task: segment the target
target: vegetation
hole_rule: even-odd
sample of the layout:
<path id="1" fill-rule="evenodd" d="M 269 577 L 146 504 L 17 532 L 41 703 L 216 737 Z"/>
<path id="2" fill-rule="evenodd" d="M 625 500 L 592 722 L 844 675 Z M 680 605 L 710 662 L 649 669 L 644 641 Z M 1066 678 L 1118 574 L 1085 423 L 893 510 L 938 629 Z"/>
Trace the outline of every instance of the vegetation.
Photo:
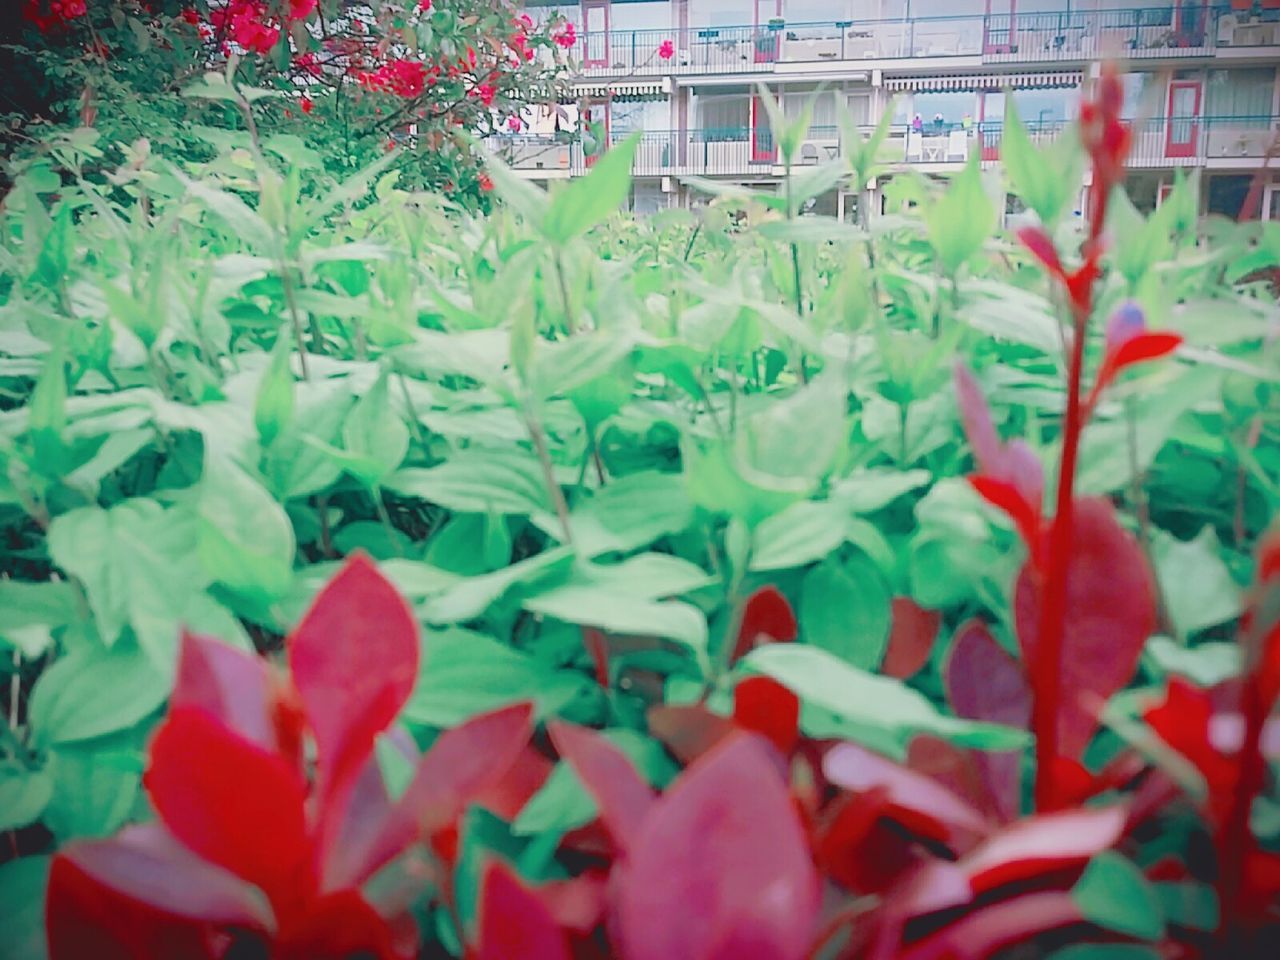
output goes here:
<path id="1" fill-rule="evenodd" d="M 613 214 L 626 195 L 634 140 L 603 153 L 589 176 L 545 193 L 490 160 L 497 210 L 486 216 L 401 178 L 393 151 L 341 180 L 248 137 L 203 163 L 135 143 L 119 163 L 81 130 L 58 136 L 16 176 L 0 228 L 0 640 L 8 651 L 0 819 L 9 850 L 0 872 L 6 951 L 63 958 L 175 956 L 568 958 L 1120 958 L 1264 956 L 1279 936 L 1280 850 L 1272 710 L 1280 690 L 1280 541 L 1265 535 L 1279 495 L 1273 295 L 1245 278 L 1280 263 L 1276 225 L 1197 222 L 1197 181 L 1183 179 L 1153 216 L 1139 215 L 1120 189 L 1127 146 L 1114 75 L 1103 74 L 1072 137 L 1040 151 L 1009 116 L 1003 169 L 1034 217 L 1012 236 L 997 224 L 998 185 L 975 164 L 946 184 L 897 176 L 888 214 L 857 226 L 798 214 L 814 195 L 879 175 L 877 136 L 830 164 L 792 170 L 778 195 L 701 182 L 715 202 L 638 222 Z M 191 92 L 253 114 L 252 89 L 208 79 Z M 809 121 L 774 125 L 788 165 Z M 1085 163 L 1092 173 L 1087 217 L 1069 215 Z"/>

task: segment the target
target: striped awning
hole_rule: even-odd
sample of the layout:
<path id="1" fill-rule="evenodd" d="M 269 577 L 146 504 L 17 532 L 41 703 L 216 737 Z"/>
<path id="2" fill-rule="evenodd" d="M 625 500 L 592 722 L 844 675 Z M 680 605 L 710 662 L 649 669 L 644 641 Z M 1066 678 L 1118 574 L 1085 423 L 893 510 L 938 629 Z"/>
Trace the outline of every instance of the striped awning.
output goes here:
<path id="1" fill-rule="evenodd" d="M 886 77 L 884 86 L 891 91 L 933 92 L 997 90 L 1009 87 L 1016 89 L 1036 89 L 1080 86 L 1082 79 L 1082 71 L 1057 71 L 1040 73 L 991 74 L 960 76 Z"/>
<path id="2" fill-rule="evenodd" d="M 584 99 L 598 100 L 611 99 L 616 102 L 629 102 L 664 99 L 669 96 L 670 90 L 666 80 L 657 80 L 642 82 L 631 81 L 619 82 L 598 82 L 573 85 L 573 94 L 575 99 Z"/>

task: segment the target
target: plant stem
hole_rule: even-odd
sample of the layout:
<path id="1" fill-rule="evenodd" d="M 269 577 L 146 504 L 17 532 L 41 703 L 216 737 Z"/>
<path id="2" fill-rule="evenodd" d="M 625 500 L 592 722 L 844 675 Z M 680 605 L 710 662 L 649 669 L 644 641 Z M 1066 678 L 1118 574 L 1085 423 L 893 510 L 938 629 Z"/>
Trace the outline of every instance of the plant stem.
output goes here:
<path id="1" fill-rule="evenodd" d="M 565 314 L 565 321 L 568 332 L 572 334 L 577 332 L 566 276 L 563 266 L 563 260 L 561 252 L 557 250 L 555 256 L 555 267 Z"/>
<path id="2" fill-rule="evenodd" d="M 1033 707 L 1033 727 L 1036 739 L 1036 771 L 1035 796 L 1037 811 L 1048 812 L 1057 806 L 1054 776 L 1058 758 L 1058 728 L 1061 672 L 1068 584 L 1074 536 L 1074 482 L 1083 422 L 1082 385 L 1086 329 L 1089 312 L 1087 306 L 1074 309 L 1074 335 L 1068 379 L 1068 402 L 1064 432 L 1064 443 L 1059 472 L 1055 514 L 1050 533 L 1050 543 L 1036 650 L 1032 667 Z"/>
<path id="3" fill-rule="evenodd" d="M 541 425 L 533 411 L 530 403 L 526 400 L 525 409 L 525 421 L 543 476 L 544 481 L 553 504 L 562 532 L 564 543 L 573 546 L 573 540 L 568 508 L 563 492 L 554 475 L 554 466 L 550 456 L 545 434 Z"/>

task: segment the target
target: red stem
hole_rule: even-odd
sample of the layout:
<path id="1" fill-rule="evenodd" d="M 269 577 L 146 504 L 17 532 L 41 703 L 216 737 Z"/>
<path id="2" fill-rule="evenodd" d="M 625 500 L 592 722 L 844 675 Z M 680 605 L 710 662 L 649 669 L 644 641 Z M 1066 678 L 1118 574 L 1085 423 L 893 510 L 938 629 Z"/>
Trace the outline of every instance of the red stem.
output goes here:
<path id="1" fill-rule="evenodd" d="M 1085 337 L 1088 314 L 1087 307 L 1075 309 L 1074 335 L 1068 377 L 1068 403 L 1064 428 L 1064 445 L 1059 471 L 1055 514 L 1050 533 L 1050 546 L 1033 674 L 1033 724 L 1036 740 L 1036 807 L 1041 812 L 1049 812 L 1057 807 L 1054 785 L 1054 773 L 1058 757 L 1058 722 L 1062 652 L 1064 637 L 1069 566 L 1073 545 L 1074 482 L 1083 422 L 1082 381 Z"/>

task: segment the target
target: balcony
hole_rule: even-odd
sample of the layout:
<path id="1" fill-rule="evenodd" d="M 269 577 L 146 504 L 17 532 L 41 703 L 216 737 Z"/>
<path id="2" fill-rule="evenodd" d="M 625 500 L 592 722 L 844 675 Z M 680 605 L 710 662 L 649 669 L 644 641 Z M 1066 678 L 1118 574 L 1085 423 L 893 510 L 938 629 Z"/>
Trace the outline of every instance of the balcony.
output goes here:
<path id="1" fill-rule="evenodd" d="M 1133 144 L 1129 166 L 1140 169 L 1198 166 L 1256 166 L 1280 132 L 1280 116 L 1206 117 L 1181 119 L 1155 118 L 1132 122 Z M 642 134 L 632 171 L 638 177 L 698 176 L 771 179 L 782 173 L 770 134 L 745 128 L 652 131 Z M 919 131 L 904 125 L 892 128 L 882 148 L 881 161 L 896 167 L 945 170 L 967 162 L 976 153 L 987 166 L 998 163 L 1003 124 L 990 121 L 972 124 L 927 124 Z M 585 174 L 592 162 L 578 143 L 547 137 L 498 137 L 488 140 L 489 147 L 525 176 L 536 179 Z M 835 127 L 813 127 L 802 146 L 797 164 L 813 165 L 841 155 L 840 135 Z M 1028 123 L 1033 142 L 1047 142 L 1059 137 L 1068 125 L 1060 122 Z M 616 131 L 612 141 L 619 141 L 625 134 Z"/>
<path id="2" fill-rule="evenodd" d="M 1142 60 L 1204 58 L 1233 50 L 1245 55 L 1280 46 L 1280 10 L 1273 12 L 1277 19 L 1255 19 L 1230 9 L 1206 12 L 1203 24 L 1180 23 L 1171 8 L 1133 8 L 1102 11 L 970 15 L 902 20 L 836 21 L 792 24 L 781 21 L 751 26 L 582 32 L 576 53 L 584 76 L 619 76 L 771 73 L 781 64 L 859 62 L 888 60 L 970 58 L 982 63 L 1086 62 L 1103 56 Z M 665 61 L 658 54 L 663 41 L 674 41 L 674 55 Z"/>

